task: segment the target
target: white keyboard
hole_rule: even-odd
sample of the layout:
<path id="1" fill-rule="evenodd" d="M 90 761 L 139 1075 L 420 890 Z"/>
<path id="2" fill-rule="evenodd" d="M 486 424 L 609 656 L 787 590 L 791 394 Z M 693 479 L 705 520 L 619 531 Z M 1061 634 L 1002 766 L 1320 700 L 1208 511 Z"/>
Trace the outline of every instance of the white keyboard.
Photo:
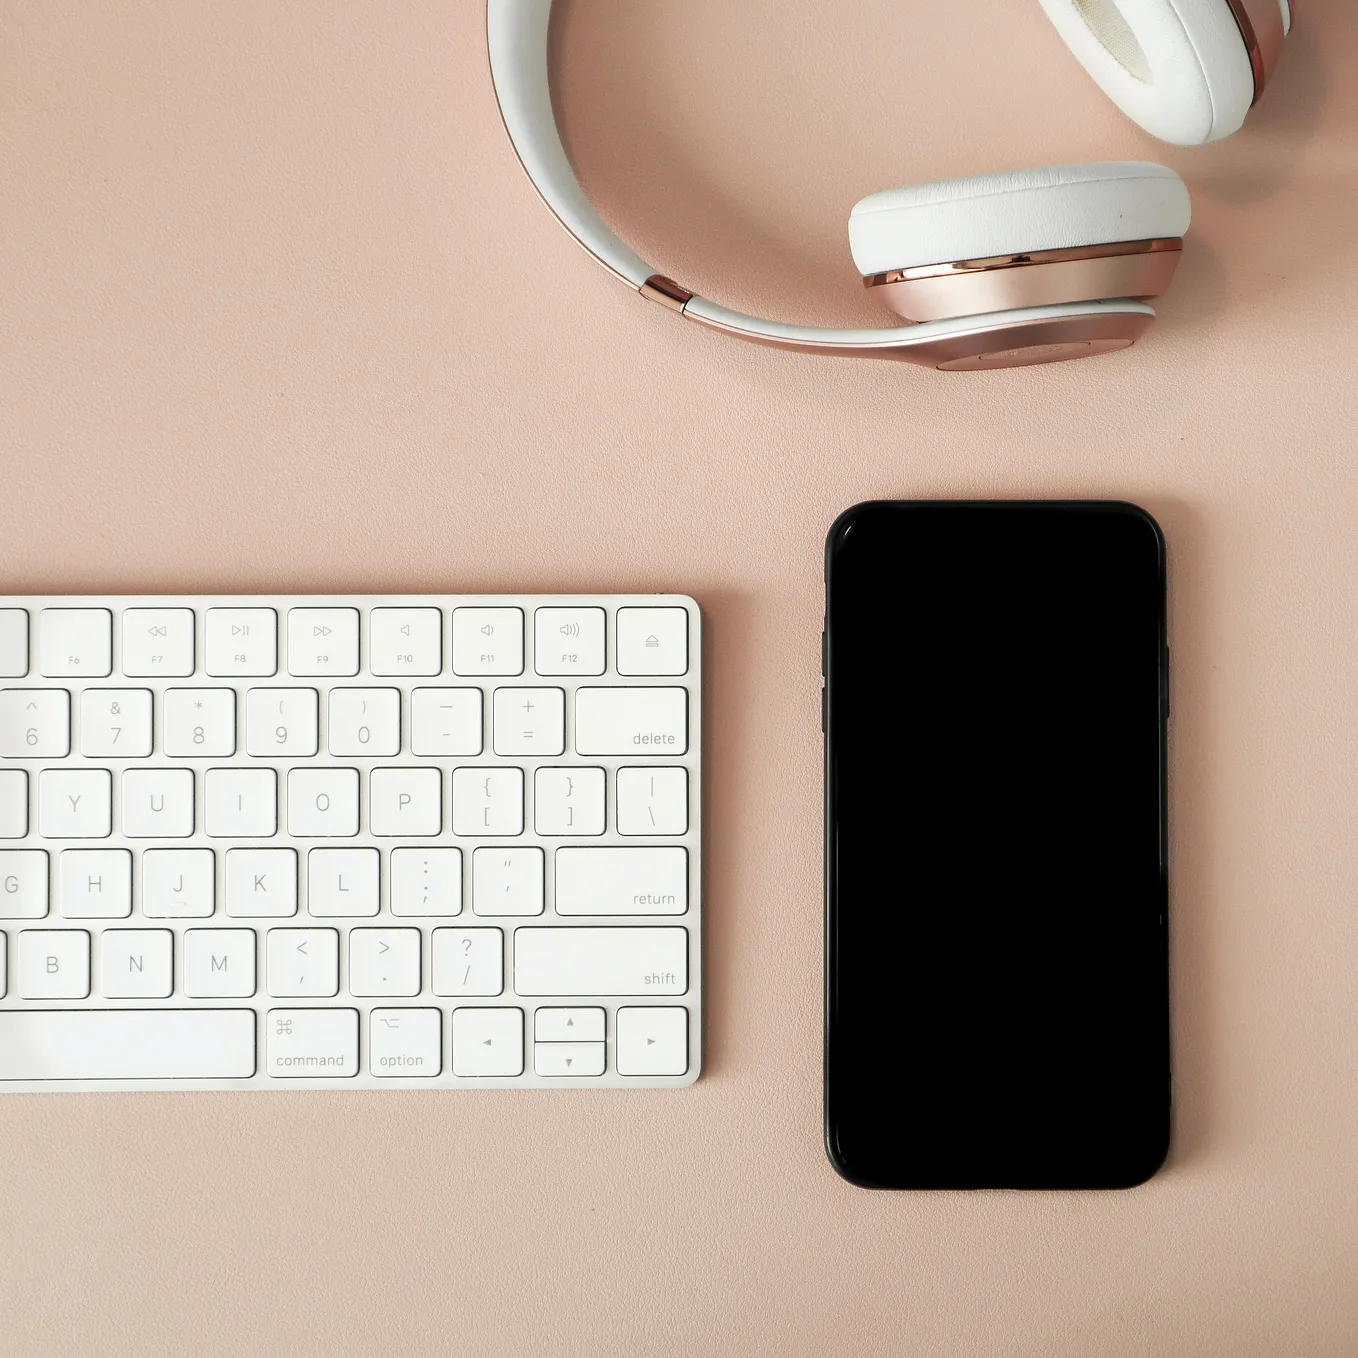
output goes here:
<path id="1" fill-rule="evenodd" d="M 701 627 L 698 606 L 686 596 L 0 597 L 0 1091 L 152 1089 L 619 1087 L 689 1085 L 699 1075 L 701 987 Z"/>

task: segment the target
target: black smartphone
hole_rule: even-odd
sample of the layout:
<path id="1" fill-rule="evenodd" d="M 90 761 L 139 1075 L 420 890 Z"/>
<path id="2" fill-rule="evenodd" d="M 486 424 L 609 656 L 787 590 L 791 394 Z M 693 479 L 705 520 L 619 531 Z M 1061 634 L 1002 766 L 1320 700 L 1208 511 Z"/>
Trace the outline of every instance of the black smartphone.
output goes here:
<path id="1" fill-rule="evenodd" d="M 1165 548 L 1160 528 L 1147 512 L 1122 502 L 880 502 L 857 505 L 835 521 L 827 540 L 825 668 L 827 947 L 824 1131 L 832 1164 L 854 1184 L 883 1188 L 1091 1189 L 1133 1187 L 1152 1176 L 1168 1154 L 1171 1098 L 1167 942 L 1166 730 L 1169 709 Z"/>

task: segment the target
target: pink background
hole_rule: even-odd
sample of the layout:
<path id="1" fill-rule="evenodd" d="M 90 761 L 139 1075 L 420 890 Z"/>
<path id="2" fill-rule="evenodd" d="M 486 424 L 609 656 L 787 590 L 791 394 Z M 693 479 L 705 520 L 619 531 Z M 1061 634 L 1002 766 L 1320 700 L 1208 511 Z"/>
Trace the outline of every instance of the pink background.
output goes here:
<path id="1" fill-rule="evenodd" d="M 708 1044 L 706 1077 L 687 1093 L 3 1097 L 0 1105 L 0 1350 L 6 1354 L 612 1354 L 1231 1355 L 1350 1355 L 1358 1350 L 1358 938 L 1355 350 L 1358 9 L 1339 0 L 1310 0 L 1275 87 L 1242 136 L 1204 151 L 1158 149 L 1105 105 L 1030 3 L 782 0 L 561 1 L 559 95 L 567 137 L 601 209 L 664 271 L 720 300 L 796 319 L 876 319 L 849 261 L 843 223 L 861 194 L 916 179 L 1052 161 L 1165 155 L 1195 191 L 1191 246 L 1159 328 L 1130 355 L 981 377 L 790 357 L 691 330 L 612 283 L 559 232 L 521 175 L 497 122 L 477 0 L 206 5 L 158 0 L 11 0 L 0 9 L 0 577 L 8 590 L 674 590 L 693 592 L 708 613 Z M 841 507 L 870 496 L 1115 496 L 1139 500 L 1164 523 L 1173 556 L 1176 1148 L 1162 1177 L 1127 1195 L 868 1195 L 837 1180 L 820 1149 L 820 561 L 824 530 Z"/>

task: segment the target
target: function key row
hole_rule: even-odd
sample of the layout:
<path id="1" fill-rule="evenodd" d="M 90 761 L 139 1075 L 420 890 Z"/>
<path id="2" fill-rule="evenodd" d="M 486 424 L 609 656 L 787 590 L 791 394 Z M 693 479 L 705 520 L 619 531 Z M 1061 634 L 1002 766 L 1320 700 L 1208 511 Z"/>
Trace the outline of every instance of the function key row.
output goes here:
<path id="1" fill-rule="evenodd" d="M 363 669 L 360 610 L 352 607 L 297 607 L 288 609 L 281 636 L 286 655 L 280 656 L 279 612 L 269 607 L 212 607 L 204 610 L 204 670 L 213 677 L 270 677 L 283 670 L 294 677 L 355 676 Z M 42 677 L 103 678 L 114 673 L 114 614 L 106 608 L 50 608 L 39 609 L 33 618 L 25 608 L 0 608 L 0 678 L 25 678 L 33 663 Z M 366 669 L 376 676 L 435 676 L 445 671 L 445 610 L 435 607 L 373 607 L 367 614 Z M 134 677 L 187 677 L 197 672 L 197 615 L 192 608 L 128 608 L 121 612 L 120 674 Z M 525 672 L 525 611 L 516 607 L 457 607 L 447 615 L 451 673 L 462 676 L 512 676 Z M 544 676 L 599 676 L 607 671 L 606 610 L 598 607 L 543 606 L 533 611 L 534 670 Z M 617 673 L 628 676 L 680 676 L 688 671 L 688 614 L 684 608 L 628 606 L 615 611 L 614 662 Z"/>

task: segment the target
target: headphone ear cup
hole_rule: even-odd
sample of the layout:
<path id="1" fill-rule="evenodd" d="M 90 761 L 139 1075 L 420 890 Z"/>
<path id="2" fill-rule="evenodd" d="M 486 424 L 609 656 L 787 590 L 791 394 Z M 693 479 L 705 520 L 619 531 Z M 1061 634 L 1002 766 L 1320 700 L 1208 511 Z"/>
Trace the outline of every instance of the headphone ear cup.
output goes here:
<path id="1" fill-rule="evenodd" d="M 1100 87 L 1126 115 L 1158 139 L 1181 145 L 1196 145 L 1231 135 L 1241 127 L 1257 93 L 1251 55 L 1229 0 L 1039 0 L 1043 8 L 1074 55 Z"/>
<path id="2" fill-rule="evenodd" d="M 1171 169 L 1151 163 L 1111 162 L 1006 172 L 885 191 L 861 200 L 850 215 L 849 230 L 853 260 L 866 281 L 892 309 L 912 320 L 921 321 L 1070 302 L 1160 295 L 1169 285 L 1192 214 L 1186 185 Z"/>

